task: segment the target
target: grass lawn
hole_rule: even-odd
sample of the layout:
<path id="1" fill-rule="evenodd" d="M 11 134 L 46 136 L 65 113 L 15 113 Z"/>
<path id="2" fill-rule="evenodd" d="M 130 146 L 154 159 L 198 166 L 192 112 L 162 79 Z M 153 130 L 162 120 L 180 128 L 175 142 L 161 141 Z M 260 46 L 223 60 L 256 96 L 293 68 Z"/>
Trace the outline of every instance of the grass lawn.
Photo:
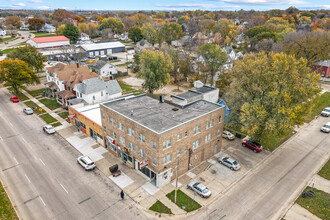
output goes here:
<path id="1" fill-rule="evenodd" d="M 132 94 L 137 95 L 145 93 L 145 91 L 143 90 L 139 90 L 132 88 L 132 87 L 121 80 L 117 80 L 120 86 L 123 91 L 123 93 L 134 93 Z"/>
<path id="2" fill-rule="evenodd" d="M 35 37 L 45 37 L 58 36 L 56 34 L 42 33 L 34 33 L 35 35 Z"/>
<path id="3" fill-rule="evenodd" d="M 319 172 L 318 175 L 322 176 L 324 178 L 329 180 L 330 182 L 330 160 L 328 160 L 328 161 L 324 166 Z"/>
<path id="4" fill-rule="evenodd" d="M 42 109 L 42 111 L 39 110 L 40 107 L 32 101 L 28 101 L 24 102 L 24 104 L 31 108 L 36 107 L 38 108 L 33 110 L 35 114 L 39 115 L 40 114 L 45 113 L 45 110 Z"/>
<path id="5" fill-rule="evenodd" d="M 47 113 L 43 114 L 38 116 L 43 119 L 47 124 L 50 124 L 54 122 L 57 122 L 57 120 Z"/>
<path id="6" fill-rule="evenodd" d="M 314 188 L 313 191 L 315 192 L 313 197 L 308 197 L 304 198 L 303 199 L 301 195 L 296 201 L 299 205 L 303 207 L 315 215 L 324 220 L 329 220 L 330 218 L 330 194 Z M 313 189 L 311 187 L 307 187 L 304 192 L 308 190 Z"/>
<path id="7" fill-rule="evenodd" d="M 185 211 L 189 212 L 200 208 L 201 206 L 201 205 L 188 196 L 180 190 L 178 190 L 177 193 L 177 206 L 182 209 L 183 206 L 185 206 Z M 166 195 L 174 204 L 175 191 L 174 189 L 172 192 Z"/>
<path id="8" fill-rule="evenodd" d="M 20 93 L 16 95 L 19 99 L 21 101 L 29 100 L 29 98 L 22 93 Z"/>
<path id="9" fill-rule="evenodd" d="M 108 62 L 113 63 L 114 63 L 122 61 L 120 60 L 112 60 Z"/>
<path id="10" fill-rule="evenodd" d="M 40 102 L 50 109 L 53 110 L 62 106 L 54 99 L 42 99 L 38 101 L 40 101 Z"/>
<path id="11" fill-rule="evenodd" d="M 148 209 L 153 211 L 156 212 L 161 213 L 172 214 L 172 213 L 171 209 L 170 209 L 161 202 L 158 200 Z"/>
<path id="12" fill-rule="evenodd" d="M 14 50 L 16 48 L 7 48 L 9 49 L 5 49 L 1 51 L 3 54 L 6 54 Z"/>
<path id="13" fill-rule="evenodd" d="M 42 95 L 44 90 L 46 89 L 40 89 L 38 90 L 34 90 L 32 91 L 26 90 L 28 93 L 34 97 L 39 96 L 37 95 Z"/>
<path id="14" fill-rule="evenodd" d="M 59 122 L 57 122 L 50 124 L 54 127 L 57 127 L 63 125 Z"/>
<path id="15" fill-rule="evenodd" d="M 66 119 L 67 119 L 67 118 L 69 114 L 68 112 L 62 112 L 58 114 L 61 118 Z"/>
<path id="16" fill-rule="evenodd" d="M 280 135 L 272 134 L 264 135 L 262 138 L 261 144 L 266 150 L 273 151 L 288 139 L 293 135 L 294 135 L 293 130 L 288 129 L 284 134 Z"/>
<path id="17" fill-rule="evenodd" d="M 318 102 L 314 105 L 310 114 L 305 117 L 305 121 L 308 122 L 312 121 L 316 116 L 320 115 L 321 111 L 326 107 L 330 106 L 330 92 L 325 92 L 327 93 L 323 93 L 319 98 Z"/>
<path id="18" fill-rule="evenodd" d="M 0 181 L 0 219 L 6 220 L 10 220 L 19 219 L 17 215 L 16 214 L 15 210 L 14 210 L 10 201 Z"/>

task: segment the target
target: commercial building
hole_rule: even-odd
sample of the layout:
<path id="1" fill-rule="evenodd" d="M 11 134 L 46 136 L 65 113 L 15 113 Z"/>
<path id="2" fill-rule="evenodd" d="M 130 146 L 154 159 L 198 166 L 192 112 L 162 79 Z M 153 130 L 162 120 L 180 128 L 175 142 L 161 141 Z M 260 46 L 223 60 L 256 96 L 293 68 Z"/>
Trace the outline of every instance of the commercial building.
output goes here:
<path id="1" fill-rule="evenodd" d="M 65 46 L 70 45 L 70 40 L 64 36 L 56 36 L 52 37 L 48 37 L 32 38 L 28 40 L 26 44 L 34 47 L 37 49 L 53 48 Z"/>
<path id="2" fill-rule="evenodd" d="M 175 172 L 179 160 L 178 174 L 180 175 L 204 161 L 208 159 L 221 150 L 221 138 L 223 130 L 223 122 L 225 111 L 224 106 L 202 99 L 197 99 L 187 103 L 180 104 L 165 100 L 162 95 L 159 99 L 145 95 L 141 95 L 133 97 L 118 99 L 100 104 L 101 116 L 103 130 L 103 134 L 105 145 L 113 155 L 120 157 L 125 163 L 150 178 L 151 183 L 159 187 L 163 186 L 170 182 L 175 176 Z"/>
<path id="3" fill-rule="evenodd" d="M 92 58 L 102 56 L 108 56 L 114 53 L 126 52 L 125 51 L 125 45 L 120 42 L 108 42 L 104 43 L 83 44 L 79 46 L 86 52 L 86 56 Z"/>

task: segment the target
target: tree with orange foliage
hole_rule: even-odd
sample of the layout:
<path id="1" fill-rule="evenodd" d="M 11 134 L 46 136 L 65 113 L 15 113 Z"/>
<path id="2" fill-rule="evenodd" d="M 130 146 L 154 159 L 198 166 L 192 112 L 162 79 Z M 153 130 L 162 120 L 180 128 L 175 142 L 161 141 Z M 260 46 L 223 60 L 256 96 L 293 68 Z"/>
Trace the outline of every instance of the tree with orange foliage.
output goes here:
<path id="1" fill-rule="evenodd" d="M 41 18 L 30 18 L 32 19 L 28 19 L 29 26 L 29 30 L 35 30 L 37 33 L 45 24 L 45 20 Z"/>
<path id="2" fill-rule="evenodd" d="M 77 15 L 75 18 L 75 20 L 79 23 L 80 23 L 86 20 L 81 16 Z"/>

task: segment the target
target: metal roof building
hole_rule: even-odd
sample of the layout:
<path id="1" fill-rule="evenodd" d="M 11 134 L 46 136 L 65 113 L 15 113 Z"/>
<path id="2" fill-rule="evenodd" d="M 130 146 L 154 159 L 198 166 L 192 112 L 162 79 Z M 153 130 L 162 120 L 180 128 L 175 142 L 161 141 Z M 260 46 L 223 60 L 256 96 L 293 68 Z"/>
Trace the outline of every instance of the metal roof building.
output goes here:
<path id="1" fill-rule="evenodd" d="M 86 51 L 87 58 L 88 57 L 94 57 L 98 56 L 111 55 L 112 53 L 116 53 L 125 52 L 125 45 L 120 42 L 107 42 L 105 43 L 98 43 L 88 44 L 84 44 L 80 46 L 82 49 Z"/>

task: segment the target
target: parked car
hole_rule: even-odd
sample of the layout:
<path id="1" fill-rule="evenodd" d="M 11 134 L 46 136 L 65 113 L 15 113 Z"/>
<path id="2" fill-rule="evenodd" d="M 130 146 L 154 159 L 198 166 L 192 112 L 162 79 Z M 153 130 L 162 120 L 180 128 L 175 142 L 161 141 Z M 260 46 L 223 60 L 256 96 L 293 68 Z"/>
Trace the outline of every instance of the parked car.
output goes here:
<path id="1" fill-rule="evenodd" d="M 114 165 L 110 167 L 109 166 L 109 170 L 113 177 L 115 177 L 121 175 L 121 172 L 118 167 L 118 164 L 116 164 Z"/>
<path id="2" fill-rule="evenodd" d="M 326 107 L 321 113 L 321 116 L 328 117 L 330 116 L 330 107 Z"/>
<path id="3" fill-rule="evenodd" d="M 254 151 L 255 153 L 260 152 L 262 151 L 263 147 L 259 144 L 255 142 L 248 140 L 243 140 L 242 145 L 244 147 L 246 147 Z"/>
<path id="4" fill-rule="evenodd" d="M 23 111 L 25 114 L 29 115 L 33 114 L 33 112 L 32 108 L 24 108 Z"/>
<path id="5" fill-rule="evenodd" d="M 240 164 L 238 162 L 231 158 L 227 157 L 222 157 L 218 159 L 218 161 L 219 163 L 224 165 L 228 167 L 233 170 L 239 170 L 240 168 Z"/>
<path id="6" fill-rule="evenodd" d="M 330 133 L 330 122 L 326 123 L 326 124 L 322 126 L 320 130 L 325 133 Z"/>
<path id="7" fill-rule="evenodd" d="M 11 97 L 10 100 L 14 103 L 15 103 L 19 102 L 19 98 L 15 96 Z"/>
<path id="8" fill-rule="evenodd" d="M 48 134 L 54 134 L 55 132 L 55 130 L 53 126 L 51 125 L 44 125 L 43 128 L 44 132 L 46 132 Z"/>
<path id="9" fill-rule="evenodd" d="M 223 131 L 222 137 L 229 140 L 234 140 L 235 138 L 235 137 L 231 132 L 227 131 Z"/>
<path id="10" fill-rule="evenodd" d="M 21 37 L 21 39 L 24 39 L 26 37 Z"/>
<path id="11" fill-rule="evenodd" d="M 78 156 L 77 162 L 86 170 L 94 170 L 95 168 L 95 163 L 87 156 L 80 156 L 79 158 Z"/>
<path id="12" fill-rule="evenodd" d="M 207 187 L 200 183 L 193 181 L 191 181 L 187 186 L 187 188 L 192 190 L 202 197 L 205 198 L 207 198 L 211 196 L 211 192 Z"/>

